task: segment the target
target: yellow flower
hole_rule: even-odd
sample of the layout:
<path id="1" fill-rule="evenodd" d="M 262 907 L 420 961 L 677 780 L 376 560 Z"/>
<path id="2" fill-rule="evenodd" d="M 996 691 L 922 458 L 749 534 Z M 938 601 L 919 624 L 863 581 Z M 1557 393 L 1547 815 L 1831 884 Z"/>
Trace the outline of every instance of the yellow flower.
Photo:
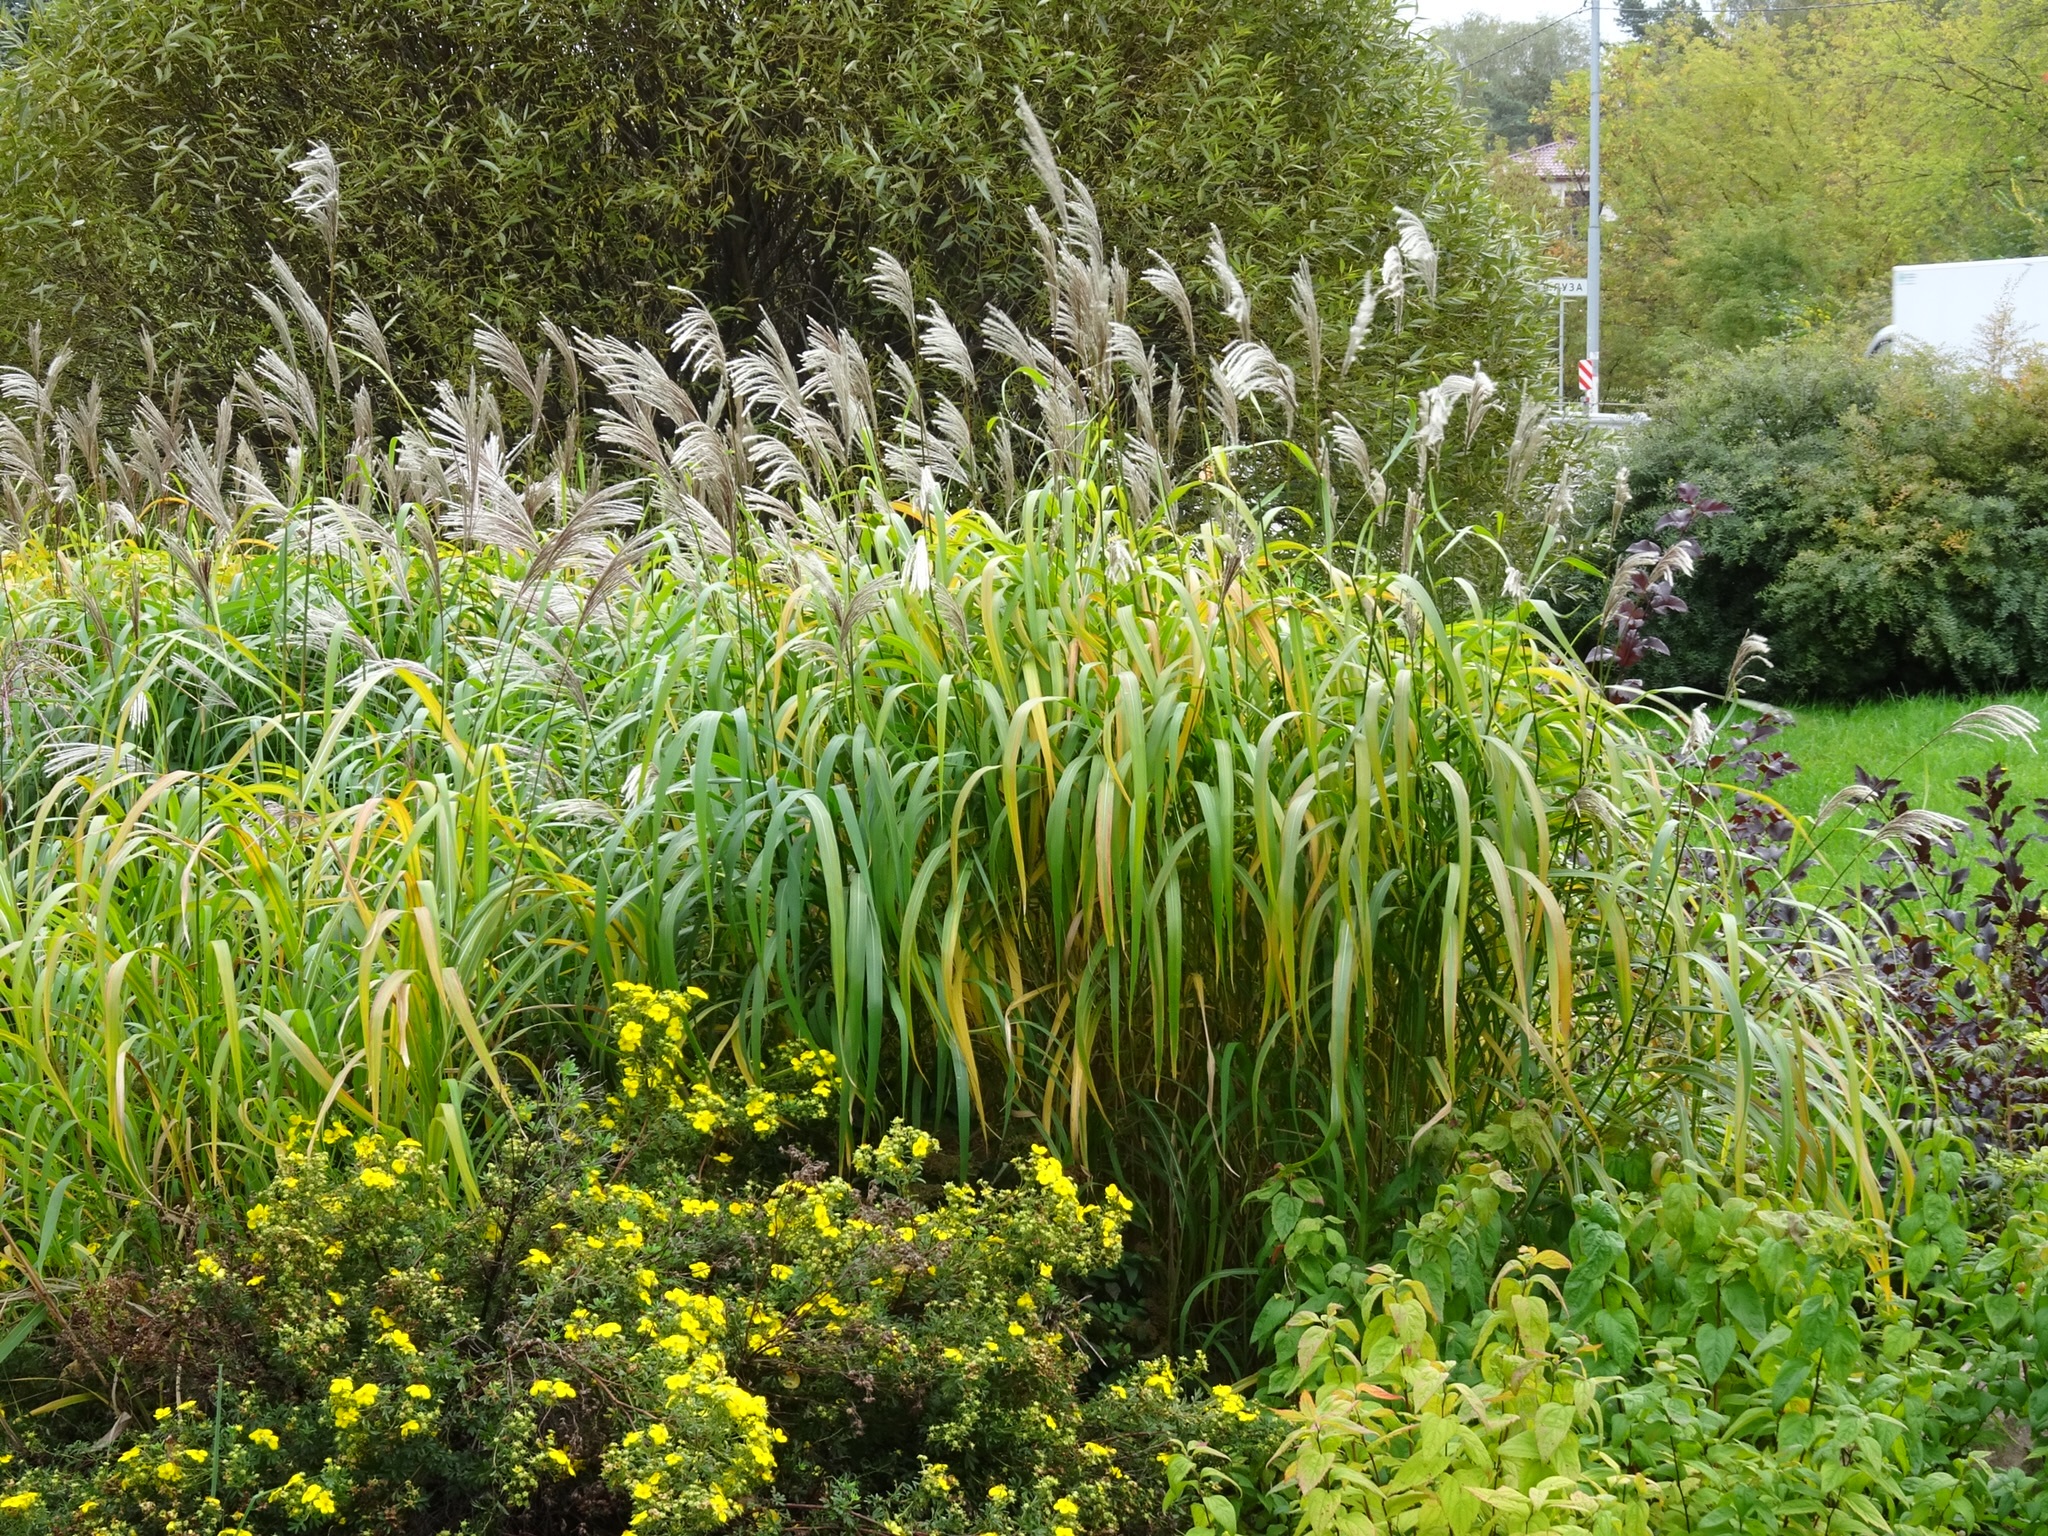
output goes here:
<path id="1" fill-rule="evenodd" d="M 198 1258 L 195 1266 L 200 1276 L 209 1280 L 222 1278 L 226 1272 L 225 1267 L 212 1255 L 202 1253 Z"/>
<path id="2" fill-rule="evenodd" d="M 251 1442 L 267 1450 L 275 1451 L 279 1449 L 279 1440 L 274 1431 L 268 1428 L 260 1428 L 250 1432 L 249 1438 Z"/>
<path id="3" fill-rule="evenodd" d="M 320 1483 L 310 1483 L 302 1490 L 300 1498 L 301 1504 L 324 1516 L 332 1516 L 335 1512 L 336 1506 L 332 1494 Z"/>
<path id="4" fill-rule="evenodd" d="M 1071 1518 L 1078 1515 L 1079 1511 L 1078 1506 L 1070 1497 L 1063 1496 L 1054 1502 L 1053 1508 L 1056 1513 Z"/>
<path id="5" fill-rule="evenodd" d="M 560 1467 L 566 1475 L 574 1475 L 574 1465 L 572 1460 L 566 1452 L 557 1447 L 550 1447 L 546 1454 L 547 1459 Z"/>
<path id="6" fill-rule="evenodd" d="M 359 1171 L 358 1178 L 365 1187 L 376 1190 L 388 1190 L 396 1188 L 397 1180 L 389 1173 L 373 1166 L 367 1166 Z"/>
<path id="7" fill-rule="evenodd" d="M 707 1262 L 697 1261 L 690 1264 L 689 1269 L 691 1274 L 698 1279 L 705 1279 L 711 1276 L 711 1267 Z"/>
<path id="8" fill-rule="evenodd" d="M 658 1446 L 667 1444 L 671 1437 L 671 1433 L 667 1425 L 657 1422 L 649 1427 L 646 1433 L 646 1438 L 654 1444 Z"/>
<path id="9" fill-rule="evenodd" d="M 1000 1502 L 1007 1500 L 1011 1495 L 1010 1489 L 1005 1484 L 997 1483 L 989 1487 L 987 1496 L 991 1501 Z"/>
<path id="10" fill-rule="evenodd" d="M 0 1498 L 0 1510 L 9 1513 L 18 1513 L 26 1511 L 40 1499 L 40 1494 L 31 1489 Z M 78 1512 L 84 1513 L 87 1506 L 81 1506 Z"/>
<path id="11" fill-rule="evenodd" d="M 424 1427 L 418 1419 L 407 1419 L 400 1427 L 401 1438 L 408 1438 L 422 1432 Z"/>
<path id="12" fill-rule="evenodd" d="M 522 1262 L 525 1266 L 535 1268 L 546 1266 L 552 1263 L 551 1257 L 546 1252 L 533 1247 Z"/>
<path id="13" fill-rule="evenodd" d="M 421 1383 L 409 1384 L 406 1390 L 408 1396 L 422 1401 L 431 1399 L 432 1394 L 431 1389 L 428 1385 Z"/>

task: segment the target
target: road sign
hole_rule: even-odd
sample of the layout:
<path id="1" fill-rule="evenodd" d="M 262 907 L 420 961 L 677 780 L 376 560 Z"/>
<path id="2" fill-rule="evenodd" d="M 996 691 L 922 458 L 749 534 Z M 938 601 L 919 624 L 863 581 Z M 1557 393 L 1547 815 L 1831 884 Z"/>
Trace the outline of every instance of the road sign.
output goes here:
<path id="1" fill-rule="evenodd" d="M 1589 358 L 1582 358 L 1578 365 L 1578 379 L 1582 394 L 1589 397 L 1594 393 L 1597 377 L 1594 362 Z"/>
<path id="2" fill-rule="evenodd" d="M 1568 277 L 1553 277 L 1546 280 L 1546 287 L 1558 298 L 1583 298 L 1588 296 L 1588 280 L 1585 276 Z"/>

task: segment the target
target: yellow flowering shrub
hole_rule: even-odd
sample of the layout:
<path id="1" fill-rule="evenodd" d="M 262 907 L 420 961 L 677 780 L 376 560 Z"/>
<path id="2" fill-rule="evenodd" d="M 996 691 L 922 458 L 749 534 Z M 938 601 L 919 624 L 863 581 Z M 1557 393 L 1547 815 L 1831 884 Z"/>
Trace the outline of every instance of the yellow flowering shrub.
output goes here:
<path id="1" fill-rule="evenodd" d="M 702 1136 L 766 1134 L 780 1127 L 825 1119 L 840 1090 L 835 1057 L 827 1050 L 797 1047 L 787 1051 L 779 1072 L 753 1071 L 736 1081 L 719 1079 L 697 1069 L 698 1051 L 688 1018 L 705 995 L 700 989 L 661 991 L 622 981 L 612 989 L 611 1013 L 621 1066 L 619 1108 L 628 1118 L 667 1117 L 671 1126 Z"/>
<path id="2" fill-rule="evenodd" d="M 737 1524 L 1066 1536 L 1174 1530 L 1161 1451 L 1199 1437 L 1257 1455 L 1278 1424 L 1167 1361 L 1100 1383 L 1079 1286 L 1120 1261 L 1131 1203 L 1111 1185 L 1091 1197 L 1050 1150 L 1038 1146 L 992 1182 L 927 1183 L 935 1137 L 900 1124 L 854 1156 L 848 1178 L 788 1146 L 830 1141 L 840 1085 L 830 1054 L 799 1047 L 778 1063 L 692 1072 L 691 995 L 620 988 L 614 1014 L 621 1068 L 615 1094 L 589 1094 L 572 1072 L 527 1103 L 470 1192 L 421 1145 L 338 1124 L 300 1127 L 264 1197 L 195 1248 L 179 1274 L 116 1281 L 82 1296 L 63 1339 L 73 1376 L 119 1358 L 125 1418 L 105 1440 L 106 1414 L 85 1408 L 25 1424 L 27 1456 L 0 1466 L 0 1536 L 279 1536 L 283 1533 L 626 1529 L 644 1536 L 695 1536 Z"/>

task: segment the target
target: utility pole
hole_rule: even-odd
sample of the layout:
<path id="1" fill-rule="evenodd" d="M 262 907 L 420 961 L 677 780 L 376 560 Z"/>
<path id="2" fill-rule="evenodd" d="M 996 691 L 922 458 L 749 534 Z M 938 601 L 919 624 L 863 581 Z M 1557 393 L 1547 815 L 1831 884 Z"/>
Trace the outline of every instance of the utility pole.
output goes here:
<path id="1" fill-rule="evenodd" d="M 1589 184 L 1587 258 L 1588 297 L 1586 356 L 1590 366 L 1590 382 L 1586 392 L 1588 414 L 1597 415 L 1600 410 L 1601 378 L 1600 337 L 1602 200 L 1600 170 L 1601 47 L 1600 42 L 1600 0 L 1589 0 L 1589 73 L 1590 95 L 1589 136 Z"/>

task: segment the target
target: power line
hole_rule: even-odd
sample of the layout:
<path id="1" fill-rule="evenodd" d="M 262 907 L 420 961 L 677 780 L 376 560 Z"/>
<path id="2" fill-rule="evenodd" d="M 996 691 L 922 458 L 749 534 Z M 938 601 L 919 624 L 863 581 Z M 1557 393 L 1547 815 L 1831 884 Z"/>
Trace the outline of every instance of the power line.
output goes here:
<path id="1" fill-rule="evenodd" d="M 1476 58 L 1463 63 L 1461 67 L 1468 70 L 1514 48 L 1585 13 L 1588 7 L 1582 3 L 1577 9 L 1536 28 L 1506 44 Z M 1907 0 L 1885 0 L 1885 3 L 1907 3 Z"/>

